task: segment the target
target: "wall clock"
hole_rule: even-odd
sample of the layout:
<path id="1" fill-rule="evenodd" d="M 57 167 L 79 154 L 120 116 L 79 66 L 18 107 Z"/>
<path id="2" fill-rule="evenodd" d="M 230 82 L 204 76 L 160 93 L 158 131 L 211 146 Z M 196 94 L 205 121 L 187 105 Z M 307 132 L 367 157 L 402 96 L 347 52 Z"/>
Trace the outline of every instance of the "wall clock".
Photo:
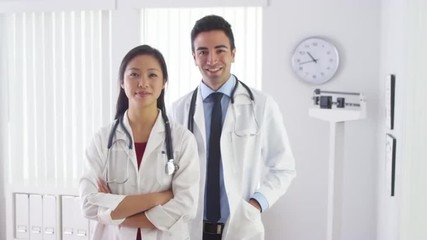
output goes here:
<path id="1" fill-rule="evenodd" d="M 321 84 L 326 82 L 333 78 L 338 69 L 339 63 L 339 55 L 338 50 L 333 43 L 323 38 L 317 37 L 310 37 L 299 42 L 294 51 L 292 57 L 292 68 L 296 75 L 302 80 L 308 83 L 315 84 Z"/>

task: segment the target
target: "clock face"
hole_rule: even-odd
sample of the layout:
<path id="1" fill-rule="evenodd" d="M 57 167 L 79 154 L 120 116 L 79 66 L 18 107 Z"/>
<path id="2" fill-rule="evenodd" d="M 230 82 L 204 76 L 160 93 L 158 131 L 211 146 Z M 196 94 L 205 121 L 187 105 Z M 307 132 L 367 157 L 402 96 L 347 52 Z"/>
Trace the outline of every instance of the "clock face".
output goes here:
<path id="1" fill-rule="evenodd" d="M 301 41 L 295 49 L 292 58 L 292 69 L 300 79 L 306 82 L 314 84 L 321 84 L 331 79 L 337 71 L 339 64 L 339 57 L 337 48 L 330 42 L 324 39 L 316 37 L 312 37 Z"/>

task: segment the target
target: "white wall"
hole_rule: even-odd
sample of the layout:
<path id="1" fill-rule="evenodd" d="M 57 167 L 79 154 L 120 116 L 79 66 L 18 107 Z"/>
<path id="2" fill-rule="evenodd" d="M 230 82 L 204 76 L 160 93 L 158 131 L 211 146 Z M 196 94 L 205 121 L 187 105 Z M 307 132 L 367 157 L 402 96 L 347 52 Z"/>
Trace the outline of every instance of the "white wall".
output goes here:
<path id="1" fill-rule="evenodd" d="M 4 189 L 5 177 L 3 172 L 0 177 L 0 239 L 6 239 L 6 224 L 5 217 L 6 219 L 5 206 L 6 201 L 5 196 L 5 187 Z M 7 123 L 6 114 L 1 114 L 0 117 L 0 168 L 2 172 L 4 168 L 4 160 L 7 156 L 7 149 L 6 142 L 4 138 L 6 135 Z M 0 70 L 0 112 L 2 113 L 7 111 L 7 81 L 4 81 L 4 72 Z M 5 57 L 4 55 L 0 55 L 0 69 L 7 69 L 6 64 Z M 0 29 L 4 28 L 4 20 L 1 14 L 0 17 Z M 3 38 L 0 38 L 0 53 L 4 51 L 2 42 Z"/>
<path id="2" fill-rule="evenodd" d="M 288 193 L 269 211 L 263 214 L 266 225 L 266 239 L 277 240 L 281 239 L 298 240 L 326 239 L 327 169 L 329 123 L 308 117 L 308 108 L 312 106 L 311 98 L 313 89 L 319 87 L 325 90 L 360 92 L 365 94 L 368 106 L 367 119 L 346 123 L 346 150 L 343 165 L 342 234 L 340 240 L 376 240 L 376 197 L 378 158 L 377 138 L 378 118 L 381 111 L 378 107 L 380 26 L 381 5 L 379 0 L 361 0 L 357 1 L 329 0 L 318 1 L 314 0 L 286 1 L 272 0 L 264 12 L 264 38 L 263 90 L 270 93 L 280 104 L 288 131 L 296 160 L 297 176 Z M 293 49 L 300 39 L 313 35 L 326 37 L 333 40 L 340 50 L 341 66 L 335 78 L 322 86 L 308 85 L 298 80 L 291 70 L 290 58 Z"/>
<path id="3" fill-rule="evenodd" d="M 402 194 L 402 171 L 403 147 L 405 143 L 403 142 L 402 133 L 405 119 L 400 109 L 404 108 L 404 84 L 406 76 L 407 42 L 406 29 L 407 25 L 405 1 L 398 0 L 382 1 L 381 48 L 381 61 L 379 79 L 379 94 L 382 98 L 380 100 L 380 108 L 384 103 L 384 81 L 388 74 L 396 74 L 396 95 L 395 130 L 388 130 L 384 125 L 384 116 L 380 116 L 378 120 L 379 127 L 378 132 L 378 145 L 380 149 L 384 144 L 384 134 L 389 133 L 396 137 L 397 141 L 397 155 L 396 188 L 395 197 L 390 197 L 387 189 L 384 151 L 379 151 L 378 172 L 378 213 L 378 229 L 377 240 L 396 240 L 400 239 L 400 220 L 401 212 L 399 208 Z"/>
<path id="4" fill-rule="evenodd" d="M 380 136 L 389 131 L 397 138 L 397 178 L 397 189 L 395 198 L 387 197 L 384 191 L 384 171 L 379 171 L 378 180 L 379 184 L 378 195 L 378 240 L 407 240 L 418 240 L 427 239 L 427 177 L 425 173 L 427 169 L 427 155 L 425 151 L 425 137 L 427 133 L 427 112 L 425 108 L 425 94 L 427 87 L 425 64 L 427 34 L 425 30 L 427 25 L 427 3 L 423 0 L 382 0 L 383 7 L 381 39 L 382 44 L 380 76 L 384 76 L 390 73 L 396 73 L 396 128 L 391 131 L 380 127 Z M 383 145 L 383 138 L 378 141 Z M 384 164 L 381 160 L 379 165 Z"/>

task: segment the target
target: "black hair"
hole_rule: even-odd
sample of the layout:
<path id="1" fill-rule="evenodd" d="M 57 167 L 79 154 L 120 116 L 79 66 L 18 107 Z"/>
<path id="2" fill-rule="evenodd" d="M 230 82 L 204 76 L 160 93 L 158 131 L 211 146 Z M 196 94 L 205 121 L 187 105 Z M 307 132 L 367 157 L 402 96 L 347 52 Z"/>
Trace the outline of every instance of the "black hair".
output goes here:
<path id="1" fill-rule="evenodd" d="M 234 38 L 231 26 L 223 17 L 215 15 L 209 15 L 202 18 L 197 21 L 196 22 L 191 32 L 191 42 L 192 52 L 194 52 L 195 51 L 194 46 L 194 41 L 198 34 L 202 32 L 206 32 L 216 30 L 220 30 L 224 32 L 228 38 L 230 42 L 231 50 L 234 50 L 235 48 Z"/>
<path id="2" fill-rule="evenodd" d="M 136 57 L 142 55 L 146 55 L 153 56 L 159 63 L 161 70 L 163 74 L 164 82 L 167 82 L 168 78 L 167 66 L 164 58 L 160 51 L 148 45 L 141 45 L 134 48 L 127 53 L 123 59 L 120 66 L 119 71 L 119 79 L 120 85 L 124 80 L 124 76 L 126 68 L 130 61 Z M 166 113 L 166 111 L 164 99 L 165 89 L 162 89 L 161 93 L 157 101 L 157 106 L 162 112 L 162 117 L 165 124 L 165 128 L 166 150 L 168 159 L 173 159 L 173 150 L 170 123 Z M 115 118 L 120 122 L 123 117 L 124 112 L 128 109 L 129 105 L 129 101 L 123 88 L 120 88 L 120 92 L 117 101 L 116 111 Z"/>
<path id="3" fill-rule="evenodd" d="M 166 63 L 164 58 L 160 51 L 148 45 L 140 45 L 130 50 L 124 57 L 121 63 L 119 70 L 119 84 L 123 83 L 125 71 L 127 66 L 131 60 L 138 56 L 143 55 L 147 55 L 152 56 L 159 62 L 165 83 L 168 79 L 168 75 Z M 116 107 L 116 113 L 114 118 L 117 119 L 124 114 L 124 112 L 128 109 L 129 105 L 128 98 L 123 88 L 120 88 L 119 96 L 118 97 Z M 162 110 L 162 115 L 167 113 L 166 112 L 164 99 L 165 89 L 162 89 L 161 93 L 157 101 L 157 107 Z"/>

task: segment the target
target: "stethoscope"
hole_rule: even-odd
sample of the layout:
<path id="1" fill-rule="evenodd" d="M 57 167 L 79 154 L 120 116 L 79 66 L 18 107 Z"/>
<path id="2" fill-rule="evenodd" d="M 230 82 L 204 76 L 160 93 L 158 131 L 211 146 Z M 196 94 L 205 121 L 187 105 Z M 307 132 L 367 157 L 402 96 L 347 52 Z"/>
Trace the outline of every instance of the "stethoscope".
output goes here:
<path id="1" fill-rule="evenodd" d="M 259 128 L 258 122 L 255 115 L 255 103 L 253 94 L 249 87 L 238 79 L 237 77 L 233 75 L 236 79 L 236 83 L 231 92 L 230 97 L 231 103 L 234 108 L 234 95 L 239 84 L 241 84 L 246 90 L 248 94 L 251 101 L 252 108 L 252 112 L 256 126 L 256 132 L 250 135 L 254 135 L 258 134 Z M 197 98 L 198 86 L 193 92 L 190 104 L 189 112 L 188 117 L 188 124 L 187 126 L 190 131 L 194 133 L 193 131 L 194 129 L 194 118 L 196 103 Z M 236 126 L 234 126 L 234 130 L 235 134 L 239 136 L 238 131 L 236 131 Z M 235 114 L 236 110 L 232 112 Z"/>
<path id="2" fill-rule="evenodd" d="M 133 147 L 132 137 L 126 127 L 125 127 L 123 122 L 124 114 L 116 120 L 109 134 L 107 149 L 108 147 L 107 155 L 107 159 L 104 166 L 104 175 L 107 183 L 113 183 L 122 184 L 127 182 L 129 178 L 129 172 L 128 168 L 130 160 L 130 152 L 132 151 Z M 111 160 L 111 149 L 114 143 L 116 145 L 119 140 L 116 139 L 114 142 L 114 137 L 119 124 L 125 133 L 128 140 L 127 143 L 127 148 L 128 150 L 126 162 L 127 162 L 125 176 L 123 179 L 111 178 L 109 168 L 109 164 Z M 173 156 L 173 148 L 172 144 L 170 124 L 168 118 L 162 110 L 162 116 L 164 120 L 165 124 L 165 137 L 167 160 L 165 167 L 165 171 L 167 175 L 172 175 L 179 169 L 179 165 L 175 163 Z M 126 141 L 122 139 L 121 141 Z"/>

